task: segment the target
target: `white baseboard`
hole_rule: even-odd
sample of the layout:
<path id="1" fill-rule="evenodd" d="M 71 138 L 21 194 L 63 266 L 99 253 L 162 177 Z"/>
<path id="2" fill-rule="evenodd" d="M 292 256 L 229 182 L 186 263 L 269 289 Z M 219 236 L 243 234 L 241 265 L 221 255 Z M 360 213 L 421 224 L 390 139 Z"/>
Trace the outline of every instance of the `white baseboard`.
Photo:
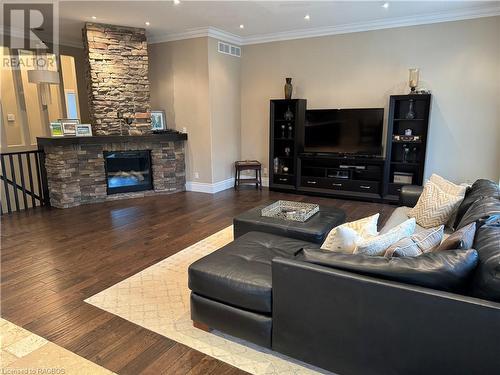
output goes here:
<path id="1" fill-rule="evenodd" d="M 199 192 L 213 194 L 217 193 L 221 191 L 229 189 L 234 187 L 234 178 L 230 178 L 225 180 L 214 183 L 207 183 L 191 181 L 186 181 L 186 191 Z M 268 177 L 262 177 L 262 186 L 269 187 L 269 181 Z"/>
<path id="2" fill-rule="evenodd" d="M 206 183 L 191 181 L 186 181 L 186 190 L 189 191 L 206 193 L 213 194 L 234 187 L 234 178 L 230 178 L 225 180 L 214 183 Z"/>

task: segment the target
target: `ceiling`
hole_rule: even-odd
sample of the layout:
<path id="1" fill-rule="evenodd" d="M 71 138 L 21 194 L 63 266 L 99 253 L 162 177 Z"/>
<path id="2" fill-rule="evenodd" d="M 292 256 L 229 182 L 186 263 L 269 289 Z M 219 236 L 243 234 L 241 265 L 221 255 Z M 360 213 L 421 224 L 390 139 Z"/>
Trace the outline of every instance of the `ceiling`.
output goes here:
<path id="1" fill-rule="evenodd" d="M 149 42 L 155 42 L 201 36 L 211 30 L 221 39 L 240 44 L 246 44 L 349 32 L 481 17 L 500 14 L 500 1 L 390 1 L 387 8 L 383 8 L 384 1 L 195 1 L 182 0 L 177 6 L 172 0 L 160 1 L 63 1 L 59 2 L 60 39 L 63 44 L 81 44 L 81 30 L 85 21 L 147 28 Z M 303 19 L 306 14 L 311 15 L 309 20 Z M 151 23 L 146 27 L 145 22 Z"/>

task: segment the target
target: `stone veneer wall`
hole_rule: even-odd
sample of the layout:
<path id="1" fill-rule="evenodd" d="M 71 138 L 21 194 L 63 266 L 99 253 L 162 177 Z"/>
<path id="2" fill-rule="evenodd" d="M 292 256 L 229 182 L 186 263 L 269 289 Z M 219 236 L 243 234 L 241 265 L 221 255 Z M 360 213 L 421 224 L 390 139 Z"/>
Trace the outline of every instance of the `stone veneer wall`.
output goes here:
<path id="1" fill-rule="evenodd" d="M 51 206 L 59 208 L 73 207 L 82 204 L 133 197 L 140 197 L 160 193 L 173 193 L 185 190 L 185 170 L 184 141 L 158 141 L 142 142 L 130 142 L 103 144 L 76 144 L 60 146 L 45 146 L 47 176 L 50 195 Z M 103 155 L 103 151 L 128 151 L 151 150 L 151 157 L 153 181 L 153 190 L 137 192 L 107 195 L 106 189 L 105 166 Z"/>
<path id="2" fill-rule="evenodd" d="M 150 110 L 150 91 L 148 73 L 148 55 L 145 29 L 92 23 L 86 23 L 83 32 L 85 55 L 86 74 L 90 116 L 94 135 L 127 135 L 130 129 L 134 129 L 143 134 L 151 132 L 148 113 Z M 117 118 L 118 111 L 122 113 L 124 118 L 131 118 L 133 122 L 130 126 L 123 120 Z M 122 129 L 122 134 L 120 130 L 120 124 Z"/>

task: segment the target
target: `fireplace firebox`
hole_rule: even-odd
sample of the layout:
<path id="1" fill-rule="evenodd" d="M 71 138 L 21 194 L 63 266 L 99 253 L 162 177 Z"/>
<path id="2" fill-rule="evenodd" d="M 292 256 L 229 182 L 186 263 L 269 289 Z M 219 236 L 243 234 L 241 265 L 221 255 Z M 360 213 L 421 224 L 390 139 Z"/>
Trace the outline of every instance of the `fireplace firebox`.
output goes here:
<path id="1" fill-rule="evenodd" d="M 153 189 L 151 167 L 151 159 L 149 150 L 143 151 L 104 151 L 105 169 L 106 174 L 107 190 L 108 195 L 113 194 L 149 190 Z"/>

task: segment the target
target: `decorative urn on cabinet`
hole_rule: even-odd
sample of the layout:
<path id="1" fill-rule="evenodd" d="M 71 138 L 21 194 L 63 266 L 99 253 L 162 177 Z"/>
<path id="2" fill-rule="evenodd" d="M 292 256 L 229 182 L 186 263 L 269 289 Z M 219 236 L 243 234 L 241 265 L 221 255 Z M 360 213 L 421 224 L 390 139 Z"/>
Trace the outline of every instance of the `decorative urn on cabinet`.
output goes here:
<path id="1" fill-rule="evenodd" d="M 291 82 L 292 82 L 292 78 L 286 78 L 286 84 L 284 85 L 284 89 L 285 99 L 289 100 L 292 98 L 293 86 Z"/>

